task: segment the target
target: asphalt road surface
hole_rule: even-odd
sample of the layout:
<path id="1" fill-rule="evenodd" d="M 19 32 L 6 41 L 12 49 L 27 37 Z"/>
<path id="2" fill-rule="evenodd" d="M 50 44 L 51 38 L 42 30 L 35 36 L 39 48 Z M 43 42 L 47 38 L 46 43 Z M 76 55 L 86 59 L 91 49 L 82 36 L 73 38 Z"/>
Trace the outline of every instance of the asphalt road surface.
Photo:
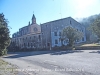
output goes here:
<path id="1" fill-rule="evenodd" d="M 6 57 L 5 55 L 2 59 L 8 62 L 18 66 L 18 67 L 17 71 L 21 71 L 22 72 L 26 75 L 100 75 L 100 50 L 76 50 L 78 51 L 74 50 L 76 51 L 41 51 L 25 52 L 21 52 L 9 53 Z"/>

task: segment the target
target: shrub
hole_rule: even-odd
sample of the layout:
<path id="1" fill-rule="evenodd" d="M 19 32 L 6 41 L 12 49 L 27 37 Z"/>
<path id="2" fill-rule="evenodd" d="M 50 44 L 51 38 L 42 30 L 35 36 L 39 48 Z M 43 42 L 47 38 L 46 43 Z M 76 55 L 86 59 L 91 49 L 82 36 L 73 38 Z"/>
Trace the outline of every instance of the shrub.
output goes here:
<path id="1" fill-rule="evenodd" d="M 7 51 L 9 50 L 6 49 L 4 49 L 0 51 L 0 56 L 7 55 Z"/>

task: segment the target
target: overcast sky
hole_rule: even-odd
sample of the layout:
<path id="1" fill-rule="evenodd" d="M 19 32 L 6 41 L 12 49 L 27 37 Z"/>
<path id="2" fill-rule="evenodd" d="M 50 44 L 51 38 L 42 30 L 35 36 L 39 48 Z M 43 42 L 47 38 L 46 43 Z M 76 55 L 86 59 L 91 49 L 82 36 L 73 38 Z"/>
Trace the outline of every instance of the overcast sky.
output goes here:
<path id="1" fill-rule="evenodd" d="M 0 0 L 0 13 L 4 13 L 6 20 L 7 18 L 9 22 L 9 26 L 13 29 L 10 29 L 12 35 L 15 31 L 16 33 L 19 29 L 20 28 L 25 26 L 28 25 L 29 20 L 31 23 L 31 19 L 34 12 L 35 15 L 37 20 L 37 24 L 43 23 L 59 19 L 67 17 L 69 17 L 69 16 L 75 19 L 76 18 L 80 18 L 87 17 L 91 15 L 99 14 L 100 12 L 100 0 Z"/>

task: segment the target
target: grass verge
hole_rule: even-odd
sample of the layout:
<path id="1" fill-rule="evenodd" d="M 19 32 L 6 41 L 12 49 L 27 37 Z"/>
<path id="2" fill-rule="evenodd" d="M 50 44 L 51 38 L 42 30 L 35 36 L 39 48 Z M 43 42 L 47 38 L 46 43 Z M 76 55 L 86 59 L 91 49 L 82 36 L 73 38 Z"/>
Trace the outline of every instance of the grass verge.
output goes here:
<path id="1" fill-rule="evenodd" d="M 75 47 L 76 50 L 100 50 L 100 44 L 98 43 L 79 43 L 81 44 L 76 44 Z"/>
<path id="2" fill-rule="evenodd" d="M 3 61 L 0 57 L 0 75 L 17 75 L 19 73 L 15 70 L 18 68 L 14 65 L 12 65 L 7 62 Z"/>

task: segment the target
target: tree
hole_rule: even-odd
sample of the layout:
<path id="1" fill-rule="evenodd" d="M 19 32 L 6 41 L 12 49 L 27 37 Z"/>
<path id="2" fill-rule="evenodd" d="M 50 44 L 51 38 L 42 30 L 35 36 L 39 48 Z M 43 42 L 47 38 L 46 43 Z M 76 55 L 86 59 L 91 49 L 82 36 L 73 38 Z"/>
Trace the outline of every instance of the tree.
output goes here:
<path id="1" fill-rule="evenodd" d="M 78 40 L 79 40 L 83 37 L 83 33 L 70 26 L 69 26 L 65 28 L 64 28 L 62 33 L 62 37 L 66 39 L 68 39 L 68 46 L 72 47 L 73 46 L 75 41 Z"/>
<path id="2" fill-rule="evenodd" d="M 7 25 L 8 21 L 4 18 L 3 12 L 1 15 L 0 13 L 0 55 L 4 55 L 6 51 L 6 48 L 9 46 L 10 42 L 9 32 L 8 23 Z"/>
<path id="3" fill-rule="evenodd" d="M 59 40 L 61 41 L 61 45 L 64 46 L 63 42 L 65 39 L 65 37 L 64 36 L 60 36 Z"/>
<path id="4" fill-rule="evenodd" d="M 81 21 L 79 18 L 79 22 L 83 25 L 85 26 L 86 30 L 86 40 L 88 41 L 92 41 L 90 38 L 92 34 L 91 31 L 92 30 L 89 30 L 90 25 L 94 22 L 97 17 L 100 16 L 100 14 L 95 14 L 97 15 L 92 15 L 86 18 L 81 19 Z"/>
<path id="5" fill-rule="evenodd" d="M 92 24 L 91 24 L 89 29 L 92 30 L 93 33 L 97 35 L 100 40 L 100 16 L 98 16 Z"/>

